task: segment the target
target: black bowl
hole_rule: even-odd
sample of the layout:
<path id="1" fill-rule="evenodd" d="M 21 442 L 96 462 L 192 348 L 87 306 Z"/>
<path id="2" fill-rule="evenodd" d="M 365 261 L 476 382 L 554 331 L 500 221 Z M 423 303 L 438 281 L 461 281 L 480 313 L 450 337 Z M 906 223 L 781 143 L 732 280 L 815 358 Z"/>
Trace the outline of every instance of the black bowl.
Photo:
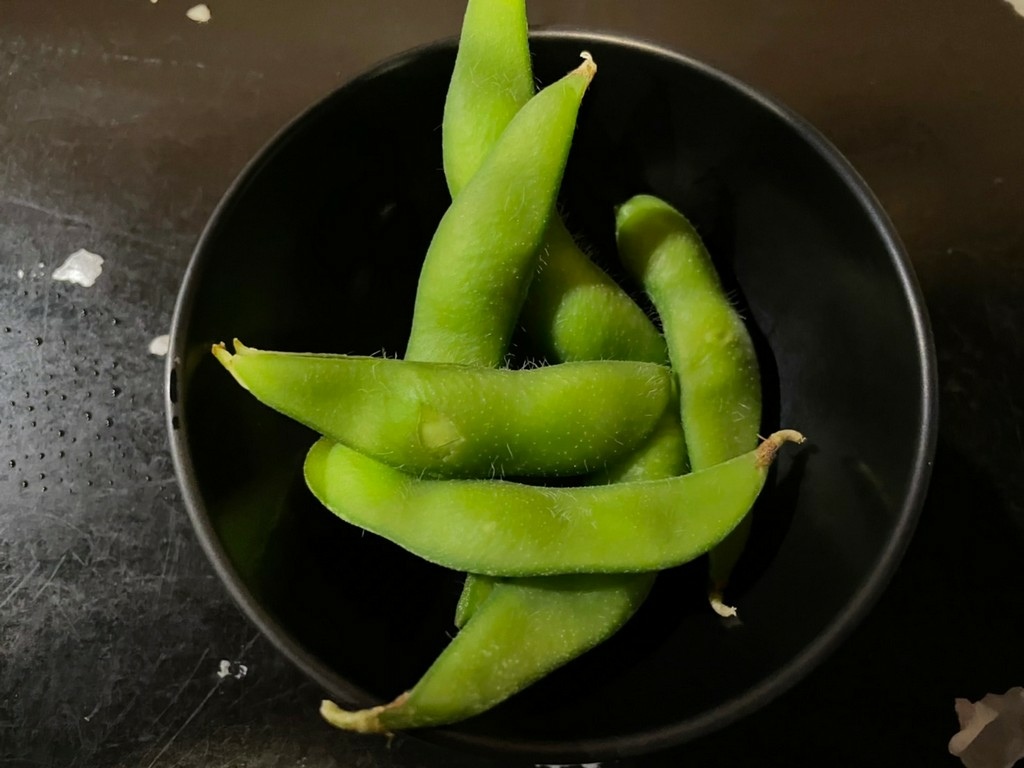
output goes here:
<path id="1" fill-rule="evenodd" d="M 807 124 L 760 93 L 695 61 L 645 44 L 594 33 L 534 35 L 535 75 L 548 83 L 575 66 L 580 49 L 591 50 L 600 70 L 584 103 L 562 192 L 566 218 L 613 274 L 620 275 L 614 259 L 613 207 L 635 193 L 650 192 L 670 200 L 696 223 L 746 314 L 760 348 L 765 394 L 765 431 L 780 425 L 800 429 L 811 438 L 806 448 L 785 452 L 758 505 L 752 543 L 733 584 L 742 622 L 719 620 L 705 603 L 703 562 L 664 573 L 641 612 L 613 639 L 487 714 L 420 736 L 451 745 L 551 761 L 602 759 L 660 749 L 721 727 L 777 696 L 817 665 L 864 616 L 894 571 L 910 537 L 926 489 L 936 430 L 934 354 L 925 309 L 900 241 L 871 193 L 837 151 Z M 236 337 L 261 348 L 370 354 L 403 351 L 422 254 L 448 202 L 439 153 L 442 107 L 456 49 L 451 41 L 408 53 L 347 84 L 296 120 L 252 162 L 222 201 L 199 243 L 177 302 L 167 383 L 171 443 L 180 481 L 197 534 L 230 593 L 275 645 L 342 704 L 364 706 L 388 700 L 413 684 L 448 640 L 462 576 L 422 562 L 386 542 L 352 529 L 319 507 L 303 486 L 299 467 L 314 435 L 255 402 L 213 361 L 209 345 Z"/>

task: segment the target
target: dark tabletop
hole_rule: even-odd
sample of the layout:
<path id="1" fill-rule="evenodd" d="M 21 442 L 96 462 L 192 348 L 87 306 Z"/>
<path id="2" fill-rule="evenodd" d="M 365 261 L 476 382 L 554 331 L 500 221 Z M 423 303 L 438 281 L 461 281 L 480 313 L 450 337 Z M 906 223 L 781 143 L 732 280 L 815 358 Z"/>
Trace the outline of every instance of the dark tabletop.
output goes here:
<path id="1" fill-rule="evenodd" d="M 169 459 L 162 400 L 164 359 L 148 349 L 168 329 L 175 296 L 195 240 L 217 201 L 247 160 L 288 120 L 354 74 L 395 52 L 457 33 L 463 0 L 351 2 L 346 0 L 208 0 L 213 20 L 203 25 L 186 18 L 190 0 L 0 0 L 0 766 L 325 766 L 410 768 L 488 764 L 413 741 L 347 736 L 324 726 L 314 711 L 321 694 L 260 635 L 229 598 L 192 534 Z M 753 717 L 669 754 L 624 761 L 623 766 L 959 765 L 946 746 L 958 726 L 952 703 L 1024 684 L 1024 646 L 1020 632 L 1024 542 L 1024 368 L 1019 334 L 1024 325 L 1024 19 L 1004 0 L 722 1 L 534 0 L 529 13 L 536 27 L 583 26 L 644 37 L 704 60 L 767 91 L 817 125 L 849 158 L 884 204 L 906 244 L 930 311 L 939 359 L 941 426 L 931 491 L 914 540 L 891 586 L 857 632 L 805 681 Z M 92 288 L 52 279 L 52 272 L 81 247 L 106 259 Z"/>

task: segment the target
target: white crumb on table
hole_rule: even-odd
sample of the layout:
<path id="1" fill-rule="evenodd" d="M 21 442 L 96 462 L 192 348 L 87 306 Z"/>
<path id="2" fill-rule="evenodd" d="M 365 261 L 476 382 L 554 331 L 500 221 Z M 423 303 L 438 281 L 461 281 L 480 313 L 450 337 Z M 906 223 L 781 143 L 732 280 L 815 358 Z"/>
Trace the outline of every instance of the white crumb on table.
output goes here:
<path id="1" fill-rule="evenodd" d="M 205 4 L 199 4 L 192 7 L 186 12 L 186 16 L 193 21 L 201 24 L 209 22 L 212 16 L 209 7 Z"/>
<path id="2" fill-rule="evenodd" d="M 169 335 L 161 335 L 152 339 L 149 345 L 148 350 L 151 355 L 162 356 L 166 355 L 169 349 Z"/>
<path id="3" fill-rule="evenodd" d="M 961 697 L 955 700 L 955 709 L 961 730 L 950 739 L 948 747 L 950 753 L 960 758 L 964 765 L 970 768 L 1010 768 L 1024 757 L 1024 687 L 1012 687 L 1003 694 L 987 694 L 977 703 Z"/>
<path id="4" fill-rule="evenodd" d="M 239 662 L 233 663 L 226 659 L 220 660 L 217 674 L 218 678 L 223 679 L 230 676 L 237 680 L 241 680 L 246 676 L 248 669 L 246 665 Z"/>
<path id="5" fill-rule="evenodd" d="M 73 253 L 51 274 L 54 280 L 69 282 L 86 287 L 91 287 L 102 272 L 103 257 L 82 248 Z"/>
<path id="6" fill-rule="evenodd" d="M 1024 0 L 1006 0 L 1016 12 L 1022 16 L 1024 16 Z"/>

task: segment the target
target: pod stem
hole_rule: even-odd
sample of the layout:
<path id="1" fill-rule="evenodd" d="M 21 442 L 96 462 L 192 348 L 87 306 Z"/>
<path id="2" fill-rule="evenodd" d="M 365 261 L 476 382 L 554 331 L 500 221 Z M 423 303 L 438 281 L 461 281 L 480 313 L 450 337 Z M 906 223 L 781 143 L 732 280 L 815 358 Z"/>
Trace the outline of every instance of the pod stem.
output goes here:
<path id="1" fill-rule="evenodd" d="M 226 346 L 222 341 L 212 345 L 211 351 L 214 356 L 233 377 L 240 386 L 247 391 L 250 391 L 249 387 L 238 374 L 234 366 L 234 359 L 236 355 L 249 351 L 235 338 L 234 345 L 236 352 L 233 354 L 227 350 Z"/>
<path id="2" fill-rule="evenodd" d="M 722 588 L 716 586 L 712 588 L 708 595 L 709 604 L 716 614 L 723 618 L 730 618 L 737 617 L 738 613 L 737 608 L 724 602 L 724 592 Z"/>
<path id="3" fill-rule="evenodd" d="M 381 722 L 381 716 L 385 713 L 403 705 L 409 697 L 409 692 L 402 694 L 390 703 L 362 710 L 352 711 L 342 709 L 332 701 L 323 699 L 320 709 L 320 714 L 328 723 L 337 728 L 353 732 L 365 734 L 387 734 L 390 730 Z"/>
<path id="4" fill-rule="evenodd" d="M 574 72 L 581 74 L 586 76 L 588 81 L 592 80 L 597 70 L 597 65 L 589 51 L 582 51 L 580 55 L 583 61 Z"/>
<path id="5" fill-rule="evenodd" d="M 212 345 L 211 349 L 212 353 L 224 366 L 229 368 L 231 359 L 233 357 L 232 353 L 227 350 L 226 346 L 223 342 L 219 342 Z"/>
<path id="6" fill-rule="evenodd" d="M 803 443 L 806 439 L 800 432 L 790 429 L 782 429 L 768 436 L 756 449 L 755 465 L 759 468 L 766 468 L 772 464 L 779 450 L 786 442 Z"/>

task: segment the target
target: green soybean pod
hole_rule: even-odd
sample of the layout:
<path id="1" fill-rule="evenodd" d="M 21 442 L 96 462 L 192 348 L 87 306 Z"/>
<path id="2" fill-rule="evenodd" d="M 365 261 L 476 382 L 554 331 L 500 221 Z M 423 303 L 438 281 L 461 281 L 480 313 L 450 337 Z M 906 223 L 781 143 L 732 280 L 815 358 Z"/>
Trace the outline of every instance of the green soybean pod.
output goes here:
<path id="1" fill-rule="evenodd" d="M 453 71 L 446 97 L 442 125 L 442 147 L 445 176 L 453 199 L 476 172 L 511 120 L 534 94 L 535 88 L 531 70 L 525 0 L 469 0 L 466 7 Z"/>
<path id="2" fill-rule="evenodd" d="M 667 361 L 666 342 L 648 316 L 626 292 L 582 251 L 558 214 L 552 218 L 542 249 L 542 257 L 522 310 L 522 323 L 532 341 L 549 359 L 557 361 L 603 359 L 621 359 L 663 362 Z"/>
<path id="3" fill-rule="evenodd" d="M 577 69 L 538 93 L 516 114 L 465 188 L 457 195 L 437 227 L 421 270 L 405 358 L 493 366 L 502 361 L 530 282 L 536 270 L 538 253 L 559 189 L 582 97 L 597 68 L 587 53 Z M 453 290 L 452 280 L 459 279 L 457 290 Z"/>
<path id="4" fill-rule="evenodd" d="M 462 629 L 469 620 L 476 612 L 479 606 L 489 597 L 499 580 L 476 574 L 467 574 L 458 599 L 454 615 L 454 624 L 457 629 Z"/>
<path id="5" fill-rule="evenodd" d="M 212 352 L 241 385 L 263 403 L 330 438 L 408 472 L 466 477 L 574 475 L 592 471 L 618 459 L 646 440 L 676 396 L 673 373 L 664 365 L 623 361 L 599 361 L 568 363 L 525 369 L 505 369 L 360 356 L 271 352 L 247 347 L 235 339 L 235 355 L 219 344 Z"/>
<path id="6" fill-rule="evenodd" d="M 455 637 L 415 686 L 391 703 L 355 712 L 343 710 L 328 700 L 320 706 L 323 717 L 338 728 L 365 733 L 379 733 L 453 723 L 486 710 L 595 645 L 595 636 L 603 639 L 628 620 L 644 600 L 653 582 L 654 574 L 640 574 L 627 577 L 592 574 L 574 575 L 498 582 L 479 605 L 472 619 Z"/>
<path id="7" fill-rule="evenodd" d="M 668 344 L 671 363 L 679 379 L 681 397 L 680 410 L 691 467 L 697 471 L 742 454 L 756 444 L 761 418 L 761 386 L 756 354 L 747 328 L 724 292 L 712 260 L 692 224 L 668 203 L 649 195 L 637 195 L 618 208 L 616 215 L 616 235 L 621 260 L 632 274 L 642 283 L 660 315 Z M 712 551 L 710 564 L 711 588 L 709 598 L 715 610 L 726 616 L 736 612 L 722 602 L 722 591 L 746 539 L 750 522 L 746 519 L 720 547 Z"/>
<path id="8" fill-rule="evenodd" d="M 541 249 L 542 257 L 522 309 L 522 321 L 535 345 L 551 360 L 631 359 L 662 363 L 668 359 L 664 340 L 648 317 L 630 296 L 580 249 L 556 212 L 552 217 Z M 469 0 L 464 18 L 455 65 L 446 98 L 442 131 L 445 175 L 453 198 L 468 184 L 511 119 L 529 99 L 533 91 L 525 0 Z"/>
<path id="9" fill-rule="evenodd" d="M 453 197 L 461 197 L 465 186 L 477 172 L 495 137 L 502 134 L 512 117 L 528 101 L 532 88 L 524 0 L 469 0 L 466 13 L 455 67 L 446 101 L 442 134 L 446 175 Z M 429 359 L 451 360 L 470 361 L 483 365 L 499 365 L 507 349 L 492 343 L 490 327 L 500 317 L 494 317 L 489 324 L 480 324 L 469 318 L 467 330 L 470 337 L 453 349 L 442 343 L 426 349 L 413 338 L 405 357 L 421 355 Z M 518 625 L 553 638 L 563 635 L 560 630 L 551 631 L 556 625 L 536 624 L 534 613 L 527 609 L 511 616 L 492 613 L 475 624 L 474 632 L 480 632 L 498 616 L 502 622 L 512 622 L 505 629 Z M 457 621 L 460 626 L 494 585 L 487 580 L 469 576 L 457 610 Z M 580 622 L 577 627 L 590 627 L 589 638 L 573 655 L 598 642 L 617 628 L 621 621 L 605 626 L 594 627 Z M 523 671 L 517 688 L 527 685 L 534 679 L 528 672 L 530 664 L 518 664 L 516 649 L 510 648 L 506 667 Z M 657 363 L 666 359 L 661 338 L 654 332 L 655 344 L 663 347 L 652 356 Z M 563 618 L 571 618 L 575 613 L 568 607 L 558 612 Z M 429 324 L 419 323 L 420 335 L 430 335 Z M 466 352 L 474 337 L 483 348 Z M 501 604 L 503 588 L 498 590 L 497 600 Z M 503 71 L 495 76 L 494 67 L 500 67 Z M 567 658 L 558 654 L 558 665 Z"/>
<path id="10" fill-rule="evenodd" d="M 304 468 L 305 482 L 316 497 L 341 519 L 387 539 L 426 560 L 450 569 L 493 576 L 542 576 L 569 573 L 634 573 L 661 570 L 688 562 L 716 545 L 748 512 L 762 488 L 769 466 L 783 442 L 804 440 L 798 432 L 785 430 L 773 434 L 753 451 L 700 471 L 668 479 L 581 487 L 546 487 L 499 480 L 437 480 L 416 478 L 322 437 L 308 452 Z"/>

